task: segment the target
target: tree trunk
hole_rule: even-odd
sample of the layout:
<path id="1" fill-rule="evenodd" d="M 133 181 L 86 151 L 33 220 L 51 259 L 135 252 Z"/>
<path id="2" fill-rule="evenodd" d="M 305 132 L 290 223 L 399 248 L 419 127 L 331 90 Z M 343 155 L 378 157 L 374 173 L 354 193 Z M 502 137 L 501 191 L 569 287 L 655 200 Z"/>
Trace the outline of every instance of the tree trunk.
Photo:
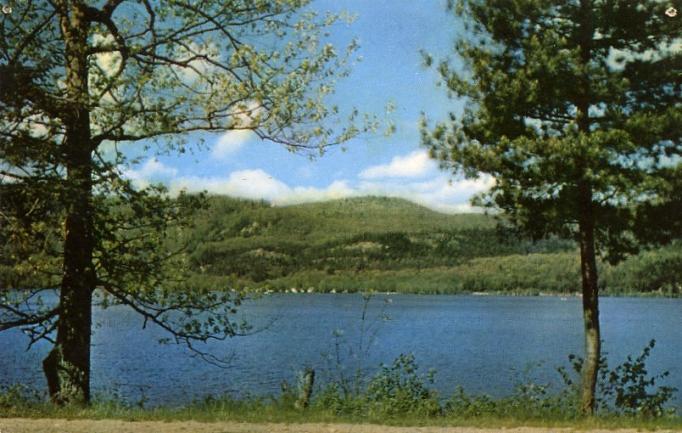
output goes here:
<path id="1" fill-rule="evenodd" d="M 585 346 L 585 356 L 582 371 L 581 398 L 581 410 L 584 415 L 590 415 L 594 413 L 595 405 L 595 392 L 601 352 L 601 344 L 598 299 L 598 281 L 595 250 L 594 231 L 594 219 L 592 207 L 592 192 L 589 185 L 584 184 L 580 186 L 581 214 L 579 225 L 579 234 L 581 261 L 582 293 Z"/>
<path id="2" fill-rule="evenodd" d="M 601 343 L 598 301 L 598 283 L 595 248 L 594 231 L 595 224 L 592 187 L 586 175 L 588 163 L 584 155 L 581 164 L 581 177 L 578 184 L 579 232 L 579 238 L 581 261 L 582 292 L 585 346 L 585 356 L 582 368 L 581 401 L 581 411 L 583 415 L 593 415 L 595 408 L 595 395 L 597 378 L 601 353 Z M 591 62 L 592 42 L 594 31 L 592 0 L 580 0 L 579 35 L 580 59 L 583 72 L 578 82 L 578 98 L 576 102 L 576 122 L 581 133 L 588 138 L 591 130 L 591 123 L 589 111 L 591 102 L 591 83 L 588 66 Z"/>
<path id="3" fill-rule="evenodd" d="M 95 275 L 92 261 L 93 249 L 93 220 L 91 200 L 92 185 L 91 180 L 90 153 L 85 146 L 76 154 L 71 153 L 67 156 L 68 186 L 65 193 L 68 197 L 69 203 L 65 225 L 65 233 L 63 275 L 60 290 L 60 308 L 56 344 L 42 364 L 47 379 L 49 391 L 52 401 L 58 404 L 85 404 L 89 402 L 90 394 L 89 384 L 90 374 L 90 344 L 92 316 L 91 311 L 92 294 L 95 283 Z"/>
<path id="4" fill-rule="evenodd" d="M 88 107 L 87 24 L 84 11 L 78 6 L 63 4 L 60 19 L 61 27 L 66 43 L 66 78 L 65 82 L 68 98 L 68 108 L 63 115 L 65 134 L 63 149 L 64 162 L 67 172 L 63 197 L 67 211 L 64 227 L 63 273 L 60 291 L 59 317 L 55 346 L 42 363 L 52 401 L 58 404 L 88 404 L 90 397 L 90 347 L 92 315 L 91 310 L 92 295 L 96 281 L 93 263 L 94 235 L 92 196 L 92 145 Z"/>

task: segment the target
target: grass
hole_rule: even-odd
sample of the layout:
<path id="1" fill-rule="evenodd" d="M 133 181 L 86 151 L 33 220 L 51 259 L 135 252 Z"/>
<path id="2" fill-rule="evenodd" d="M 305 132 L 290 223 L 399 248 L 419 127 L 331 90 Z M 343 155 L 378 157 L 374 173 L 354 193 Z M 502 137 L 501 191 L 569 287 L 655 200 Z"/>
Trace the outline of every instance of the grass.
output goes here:
<path id="1" fill-rule="evenodd" d="M 425 417 L 417 414 L 404 414 L 388 416 L 380 414 L 356 415 L 338 414 L 331 410 L 313 406 L 301 411 L 280 399 L 265 399 L 235 400 L 224 398 L 204 401 L 180 408 L 146 408 L 132 407 L 111 401 L 97 402 L 86 408 L 69 407 L 59 408 L 46 403 L 2 409 L 0 417 L 83 419 L 91 420 L 114 419 L 129 421 L 162 421 L 166 422 L 181 421 L 216 422 L 222 421 L 260 423 L 366 423 L 399 426 L 464 426 L 496 428 L 526 426 L 583 429 L 601 429 L 630 428 L 650 430 L 659 429 L 667 429 L 678 430 L 682 429 L 682 417 L 642 418 L 619 415 L 603 415 L 591 417 L 541 416 L 532 413 L 520 411 L 507 415 L 482 414 L 477 416 L 462 416 L 455 414 Z"/>

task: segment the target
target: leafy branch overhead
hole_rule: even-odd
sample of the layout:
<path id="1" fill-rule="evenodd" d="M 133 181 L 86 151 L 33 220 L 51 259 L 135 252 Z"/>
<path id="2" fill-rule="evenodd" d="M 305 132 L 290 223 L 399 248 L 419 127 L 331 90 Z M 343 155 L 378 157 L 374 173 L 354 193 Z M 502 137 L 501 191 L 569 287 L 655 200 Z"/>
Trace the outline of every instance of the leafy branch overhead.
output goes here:
<path id="1" fill-rule="evenodd" d="M 177 1 L 131 2 L 111 0 L 100 9 L 83 5 L 81 12 L 90 25 L 86 43 L 88 92 L 85 100 L 77 102 L 87 107 L 91 117 L 92 142 L 138 140 L 194 131 L 252 130 L 260 137 L 282 143 L 292 148 L 318 149 L 347 140 L 370 125 L 350 123 L 340 131 L 326 123 L 339 109 L 324 103 L 333 91 L 335 80 L 349 73 L 347 63 L 358 44 L 354 42 L 341 51 L 325 41 L 324 30 L 343 17 L 301 10 L 309 2 L 297 0 L 278 2 L 232 2 L 204 1 L 200 3 Z M 15 102 L 11 119 L 17 122 L 12 133 L 39 139 L 59 136 L 64 133 L 63 119 L 72 103 L 64 85 L 64 47 L 60 25 L 60 8 L 45 2 L 28 2 L 25 10 L 3 17 L 2 36 L 4 43 L 2 73 L 5 84 L 3 102 Z"/>

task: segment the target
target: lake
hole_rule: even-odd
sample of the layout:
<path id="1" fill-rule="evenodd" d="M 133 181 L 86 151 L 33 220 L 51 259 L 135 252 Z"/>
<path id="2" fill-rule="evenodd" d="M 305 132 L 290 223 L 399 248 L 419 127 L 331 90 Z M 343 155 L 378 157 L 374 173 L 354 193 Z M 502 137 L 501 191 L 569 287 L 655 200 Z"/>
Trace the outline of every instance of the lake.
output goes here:
<path id="1" fill-rule="evenodd" d="M 234 356 L 229 368 L 223 369 L 207 364 L 180 346 L 157 344 L 158 339 L 167 336 L 160 329 L 149 326 L 142 331 L 142 319 L 122 306 L 96 311 L 92 355 L 92 386 L 94 394 L 107 395 L 116 394 L 133 403 L 144 399 L 147 405 L 179 405 L 211 395 L 230 394 L 236 396 L 277 394 L 283 380 L 295 381 L 296 373 L 306 367 L 315 367 L 321 382 L 362 365 L 374 372 L 381 363 L 389 363 L 401 353 L 413 353 L 422 370 L 435 369 L 435 386 L 442 395 L 450 395 L 458 384 L 470 392 L 503 396 L 512 392 L 514 385 L 527 378 L 543 383 L 560 383 L 555 367 L 568 364 L 567 355 L 583 353 L 581 302 L 580 298 L 422 295 L 374 295 L 367 305 L 366 320 L 362 320 L 364 300 L 359 294 L 277 294 L 246 302 L 239 315 L 252 323 L 260 332 L 209 345 L 212 351 L 223 356 Z M 638 355 L 651 338 L 658 341 L 647 366 L 650 372 L 671 371 L 667 383 L 682 389 L 682 300 L 658 298 L 602 298 L 601 303 L 602 333 L 611 367 L 624 361 L 627 354 Z M 38 344 L 26 352 L 28 339 L 16 329 L 0 333 L 0 344 L 3 360 L 0 364 L 0 384 L 23 383 L 42 390 L 46 387 L 40 364 L 49 349 L 48 343 Z M 337 354 L 346 367 L 344 371 L 334 364 Z"/>

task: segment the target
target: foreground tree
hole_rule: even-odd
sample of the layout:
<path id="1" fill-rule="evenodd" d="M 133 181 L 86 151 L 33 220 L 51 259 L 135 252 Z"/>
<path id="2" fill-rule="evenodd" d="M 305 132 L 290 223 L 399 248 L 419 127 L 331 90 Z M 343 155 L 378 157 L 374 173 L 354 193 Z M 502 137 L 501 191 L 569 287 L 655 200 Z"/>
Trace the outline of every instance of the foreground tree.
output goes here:
<path id="1" fill-rule="evenodd" d="M 580 248 L 585 339 L 585 358 L 582 375 L 582 409 L 585 414 L 593 413 L 600 351 L 597 256 L 601 253 L 612 261 L 636 250 L 642 242 L 665 242 L 680 234 L 679 217 L 658 218 L 666 211 L 680 209 L 680 192 L 674 188 L 682 178 L 682 106 L 681 101 L 682 71 L 681 29 L 679 16 L 662 1 L 579 0 L 557 1 L 537 0 L 463 0 L 449 5 L 463 21 L 466 31 L 454 47 L 463 66 L 444 60 L 437 65 L 443 82 L 451 96 L 465 99 L 464 113 L 450 115 L 450 120 L 431 125 L 424 119 L 423 142 L 444 167 L 473 178 L 489 174 L 497 181 L 489 192 L 475 199 L 477 204 L 504 211 L 510 222 L 537 237 L 553 234 L 575 238 Z"/>
<path id="2" fill-rule="evenodd" d="M 21 327 L 35 341 L 47 338 L 55 344 L 43 364 L 52 400 L 64 404 L 90 401 L 90 347 L 93 300 L 101 305 L 124 304 L 169 332 L 176 342 L 185 344 L 207 359 L 218 362 L 196 344 L 237 334 L 242 329 L 229 318 L 238 301 L 225 294 L 188 287 L 181 233 L 193 210 L 201 206 L 201 197 L 167 198 L 158 187 L 137 191 L 120 174 L 128 162 L 117 144 L 138 141 L 145 149 L 156 143 L 161 151 L 185 151 L 187 134 L 195 131 L 216 132 L 243 129 L 291 148 L 318 151 L 359 134 L 353 112 L 347 122 L 339 122 L 337 108 L 324 104 L 337 78 L 347 73 L 346 63 L 354 48 L 353 43 L 341 54 L 324 41 L 324 32 L 340 17 L 307 12 L 308 0 L 215 1 L 211 0 L 111 0 L 92 2 L 76 0 L 28 0 L 14 3 L 12 12 L 0 15 L 0 182 L 3 254 L 0 266 L 14 276 L 12 287 L 24 290 L 0 292 L 0 330 Z M 58 286 L 58 302 L 49 302 L 40 295 Z M 94 295 L 96 287 L 105 289 L 100 297 Z"/>

